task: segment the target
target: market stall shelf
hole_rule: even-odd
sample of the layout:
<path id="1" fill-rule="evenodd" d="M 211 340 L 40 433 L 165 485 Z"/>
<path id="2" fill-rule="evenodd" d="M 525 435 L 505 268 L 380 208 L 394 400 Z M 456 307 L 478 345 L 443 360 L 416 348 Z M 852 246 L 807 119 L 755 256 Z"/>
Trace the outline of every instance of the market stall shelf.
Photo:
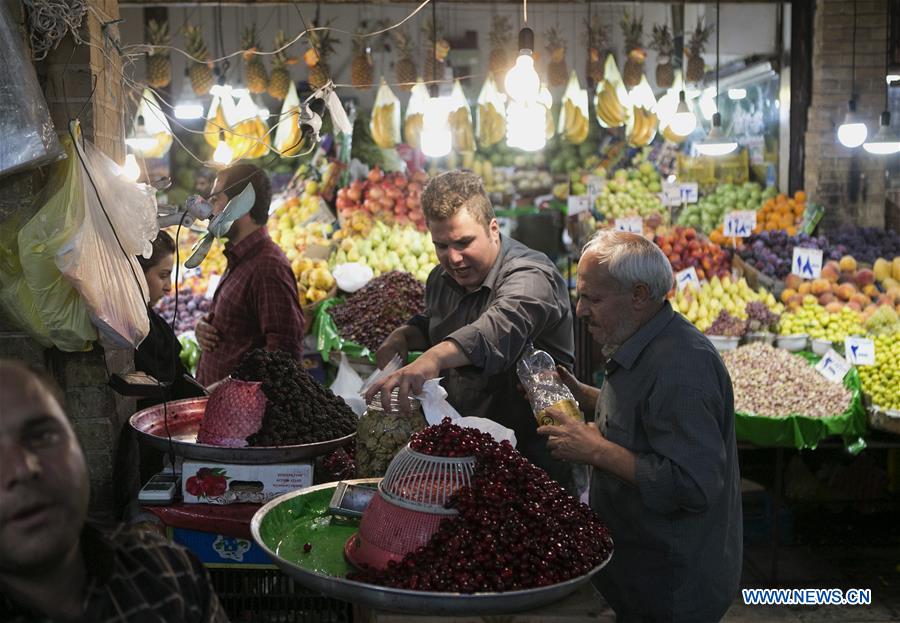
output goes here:
<path id="1" fill-rule="evenodd" d="M 141 441 L 163 452 L 173 451 L 177 455 L 187 459 L 244 464 L 282 463 L 312 458 L 323 455 L 351 442 L 356 433 L 339 438 L 322 442 L 298 445 L 272 446 L 225 447 L 197 443 L 196 439 L 205 410 L 208 398 L 203 397 L 169 402 L 137 412 L 130 419 L 130 424 L 137 432 Z"/>
<path id="2" fill-rule="evenodd" d="M 569 595 L 584 585 L 610 561 L 613 552 L 600 564 L 584 575 L 549 586 L 524 590 L 470 594 L 418 591 L 381 586 L 345 579 L 352 566 L 344 559 L 344 544 L 358 528 L 357 524 L 331 520 L 327 508 L 338 483 L 328 483 L 289 493 L 268 503 L 258 510 L 251 523 L 251 532 L 255 541 L 267 552 L 276 565 L 302 585 L 328 596 L 379 610 L 437 615 L 488 615 L 528 610 L 552 603 Z M 379 478 L 346 481 L 351 484 L 378 484 Z"/>

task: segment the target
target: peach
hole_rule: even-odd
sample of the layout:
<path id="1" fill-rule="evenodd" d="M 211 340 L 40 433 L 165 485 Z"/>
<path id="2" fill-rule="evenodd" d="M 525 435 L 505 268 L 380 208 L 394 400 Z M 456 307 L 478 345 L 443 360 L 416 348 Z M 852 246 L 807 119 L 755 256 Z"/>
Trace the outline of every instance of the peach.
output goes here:
<path id="1" fill-rule="evenodd" d="M 788 307 L 791 309 L 797 309 L 802 306 L 803 300 L 803 295 L 799 294 L 793 294 L 787 302 Z"/>
<path id="2" fill-rule="evenodd" d="M 869 304 L 862 312 L 865 319 L 867 319 L 878 310 L 878 306 L 873 304 Z"/>
<path id="3" fill-rule="evenodd" d="M 871 303 L 871 300 L 865 295 L 861 293 L 854 293 L 850 298 L 850 302 L 857 302 L 861 309 Z"/>
<path id="4" fill-rule="evenodd" d="M 785 279 L 785 287 L 793 290 L 797 291 L 802 283 L 802 279 L 798 275 L 791 273 Z"/>
<path id="5" fill-rule="evenodd" d="M 811 282 L 803 282 L 798 289 L 798 293 L 802 295 L 810 294 L 812 286 Z"/>
<path id="6" fill-rule="evenodd" d="M 830 292 L 826 292 L 818 295 L 818 301 L 821 306 L 826 306 L 830 303 L 835 300 L 834 295 Z"/>
<path id="7" fill-rule="evenodd" d="M 867 284 L 862 288 L 862 292 L 871 298 L 876 298 L 880 293 L 877 287 L 873 284 Z"/>
<path id="8" fill-rule="evenodd" d="M 857 269 L 857 263 L 854 257 L 849 255 L 845 255 L 840 258 L 839 265 L 841 271 L 851 272 L 855 272 Z"/>
<path id="9" fill-rule="evenodd" d="M 867 285 L 874 283 L 875 279 L 873 271 L 869 269 L 862 269 L 857 272 L 855 276 L 855 280 L 858 286 L 862 288 Z"/>
<path id="10" fill-rule="evenodd" d="M 804 304 L 815 304 L 818 302 L 816 297 L 814 295 L 810 294 L 807 294 L 803 295 L 802 300 Z"/>
<path id="11" fill-rule="evenodd" d="M 825 307 L 826 311 L 830 313 L 839 313 L 843 307 L 842 303 L 835 301 L 828 303 Z"/>
<path id="12" fill-rule="evenodd" d="M 875 301 L 876 305 L 880 306 L 881 305 L 892 305 L 894 301 L 893 297 L 886 294 L 880 294 L 875 298 L 873 297 Z"/>
<path id="13" fill-rule="evenodd" d="M 874 263 L 873 268 L 873 272 L 877 281 L 883 281 L 890 276 L 891 270 L 891 264 L 885 258 L 878 258 Z"/>
<path id="14" fill-rule="evenodd" d="M 840 274 L 836 266 L 829 264 L 822 268 L 821 273 L 821 277 L 826 280 L 830 282 L 837 282 Z"/>
<path id="15" fill-rule="evenodd" d="M 846 283 L 850 283 L 855 284 L 855 274 L 848 272 L 841 272 L 837 282 L 841 284 Z"/>
<path id="16" fill-rule="evenodd" d="M 787 304 L 790 299 L 794 296 L 797 295 L 797 291 L 795 289 L 788 287 L 783 290 L 780 297 L 781 302 Z"/>
<path id="17" fill-rule="evenodd" d="M 846 301 L 850 300 L 852 296 L 856 293 L 856 289 L 850 284 L 845 283 L 838 287 L 837 295 L 841 300 Z"/>
<path id="18" fill-rule="evenodd" d="M 830 291 L 830 284 L 828 280 L 822 279 L 816 279 L 812 281 L 811 289 L 811 293 L 815 295 L 820 295 L 826 292 Z"/>
<path id="19" fill-rule="evenodd" d="M 862 308 L 861 304 L 856 301 L 852 301 L 846 304 L 846 306 L 851 309 L 858 312 L 861 311 Z"/>

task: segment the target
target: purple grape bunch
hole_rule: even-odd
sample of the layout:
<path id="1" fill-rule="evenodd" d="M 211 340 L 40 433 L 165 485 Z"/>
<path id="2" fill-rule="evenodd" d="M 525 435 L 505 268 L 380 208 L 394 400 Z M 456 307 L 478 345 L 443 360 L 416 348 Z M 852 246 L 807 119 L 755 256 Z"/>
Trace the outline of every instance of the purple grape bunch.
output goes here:
<path id="1" fill-rule="evenodd" d="M 742 320 L 731 315 L 725 310 L 721 310 L 719 314 L 710 326 L 705 333 L 712 336 L 739 337 L 745 333 L 747 325 L 746 321 Z"/>
<path id="2" fill-rule="evenodd" d="M 838 260 L 843 255 L 839 250 L 829 244 L 829 240 L 824 236 L 813 236 L 803 233 L 790 237 L 784 230 L 767 230 L 749 237 L 746 243 L 738 252 L 741 259 L 769 277 L 775 279 L 782 279 L 790 273 L 794 247 L 798 246 L 823 250 L 824 261 L 831 259 Z"/>
<path id="3" fill-rule="evenodd" d="M 861 227 L 847 224 L 840 227 L 833 232 L 829 233 L 829 239 L 838 255 L 850 255 L 859 261 L 871 264 L 880 257 L 889 259 L 900 255 L 900 234 L 893 230 L 886 230 L 874 227 Z"/>
<path id="4" fill-rule="evenodd" d="M 193 330 L 198 320 L 209 311 L 211 301 L 202 295 L 193 293 L 190 287 L 184 287 L 179 291 L 177 309 L 175 307 L 175 295 L 166 295 L 155 305 L 154 309 L 170 326 L 174 315 L 175 319 L 174 331 L 178 335 Z"/>
<path id="5" fill-rule="evenodd" d="M 750 332 L 773 331 L 780 318 L 780 314 L 773 313 L 764 302 L 758 301 L 751 301 L 746 304 L 745 308 L 748 318 L 746 325 L 746 330 Z"/>

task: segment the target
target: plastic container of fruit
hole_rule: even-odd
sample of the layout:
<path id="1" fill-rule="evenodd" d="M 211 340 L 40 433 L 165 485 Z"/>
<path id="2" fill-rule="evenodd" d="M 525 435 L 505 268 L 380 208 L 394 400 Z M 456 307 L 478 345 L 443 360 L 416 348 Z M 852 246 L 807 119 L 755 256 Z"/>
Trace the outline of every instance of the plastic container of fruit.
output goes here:
<path id="1" fill-rule="evenodd" d="M 770 332 L 750 332 L 745 335 L 744 339 L 746 343 L 762 342 L 771 345 L 775 343 L 775 334 Z"/>
<path id="2" fill-rule="evenodd" d="M 377 585 L 347 579 L 346 575 L 352 568 L 343 555 L 345 543 L 359 528 L 355 522 L 335 521 L 329 516 L 328 507 L 338 483 L 333 482 L 298 490 L 284 495 L 261 507 L 254 515 L 250 527 L 253 538 L 281 570 L 302 585 L 327 596 L 378 610 L 434 616 L 473 616 L 501 614 L 534 609 L 563 599 L 584 585 L 610 561 L 612 555 L 585 574 L 562 582 L 537 588 L 499 592 L 477 592 L 470 594 L 411 590 Z M 377 484 L 380 478 L 343 481 L 349 484 Z"/>
<path id="3" fill-rule="evenodd" d="M 740 336 L 729 336 L 707 335 L 708 338 L 719 352 L 729 351 L 736 349 L 740 341 Z"/>
<path id="4" fill-rule="evenodd" d="M 806 347 L 808 339 L 808 334 L 792 334 L 790 335 L 781 335 L 776 338 L 776 343 L 777 347 L 793 352 L 798 352 L 804 350 Z"/>
<path id="5" fill-rule="evenodd" d="M 811 348 L 814 353 L 819 356 L 824 356 L 833 346 L 832 341 L 818 338 L 812 338 L 811 341 Z"/>
<path id="6" fill-rule="evenodd" d="M 868 423 L 871 428 L 895 434 L 900 436 L 900 410 L 882 408 L 876 405 L 869 405 L 867 409 Z"/>

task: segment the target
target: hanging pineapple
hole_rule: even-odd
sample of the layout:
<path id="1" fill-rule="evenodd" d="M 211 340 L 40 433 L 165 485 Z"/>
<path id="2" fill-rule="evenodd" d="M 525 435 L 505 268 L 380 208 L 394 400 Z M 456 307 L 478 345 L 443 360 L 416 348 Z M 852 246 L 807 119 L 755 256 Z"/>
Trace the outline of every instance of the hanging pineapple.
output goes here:
<path id="1" fill-rule="evenodd" d="M 427 20 L 423 27 L 423 32 L 428 48 L 425 55 L 424 75 L 426 81 L 442 80 L 445 74 L 445 60 L 450 51 L 450 45 L 446 40 L 440 37 L 440 28 L 431 20 Z"/>
<path id="2" fill-rule="evenodd" d="M 608 48 L 608 36 L 606 30 L 601 21 L 599 16 L 594 15 L 590 21 L 585 20 L 585 25 L 584 42 L 588 49 L 588 53 L 586 73 L 594 83 L 600 83 L 604 78 L 604 53 Z"/>
<path id="3" fill-rule="evenodd" d="M 251 93 L 256 94 L 265 93 L 268 88 L 269 79 L 264 65 L 260 57 L 256 52 L 260 51 L 256 33 L 256 25 L 253 24 L 245 29 L 242 42 L 244 65 L 244 74 L 246 86 Z"/>
<path id="4" fill-rule="evenodd" d="M 190 62 L 189 75 L 192 88 L 197 95 L 202 96 L 208 94 L 214 83 L 214 79 L 208 51 L 200 27 L 185 25 L 184 30 L 188 54 L 196 60 Z"/>
<path id="5" fill-rule="evenodd" d="M 323 87 L 330 78 L 330 70 L 327 62 L 333 52 L 336 41 L 329 30 L 318 30 L 312 29 L 309 33 L 310 48 L 304 54 L 304 61 L 309 69 L 309 83 L 312 88 L 317 89 Z M 333 20 L 327 22 L 326 27 L 330 26 Z M 313 28 L 317 27 L 314 22 Z"/>
<path id="6" fill-rule="evenodd" d="M 155 88 L 163 88 L 171 84 L 171 62 L 169 50 L 154 47 L 148 52 L 146 69 L 148 85 Z M 167 22 L 158 22 L 154 20 L 148 20 L 148 39 L 151 46 L 170 46 L 169 26 Z"/>
<path id="7" fill-rule="evenodd" d="M 709 38 L 713 30 L 713 26 L 704 26 L 703 19 L 698 19 L 697 25 L 692 34 L 688 49 L 684 50 L 688 59 L 686 77 L 687 82 L 700 82 L 704 79 L 705 67 L 702 55 Z"/>
<path id="8" fill-rule="evenodd" d="M 286 49 L 281 49 L 286 45 L 287 41 L 283 31 L 279 30 L 276 34 L 275 39 L 275 50 L 277 50 L 273 55 L 273 68 L 269 79 L 268 90 L 269 95 L 275 99 L 282 100 L 286 97 L 292 80 L 287 66 L 297 63 L 296 57 L 289 56 Z"/>
<path id="9" fill-rule="evenodd" d="M 394 31 L 394 37 L 398 52 L 399 59 L 395 65 L 395 76 L 399 89 L 410 92 L 418 76 L 416 64 L 414 58 L 413 44 L 406 30 L 399 28 Z"/>
<path id="10" fill-rule="evenodd" d="M 621 25 L 625 41 L 627 57 L 623 73 L 623 81 L 626 88 L 631 89 L 639 84 L 644 71 L 643 65 L 646 57 L 646 53 L 642 46 L 643 28 L 643 17 L 631 17 L 626 9 Z"/>
<path id="11" fill-rule="evenodd" d="M 489 35 L 491 44 L 489 67 L 495 78 L 502 81 L 505 75 L 512 65 L 510 54 L 510 43 L 512 31 L 511 19 L 507 16 L 493 15 L 492 28 Z"/>
<path id="12" fill-rule="evenodd" d="M 361 90 L 369 89 L 373 84 L 373 61 L 366 40 L 360 37 L 353 38 L 353 56 L 351 64 L 351 82 L 354 87 Z"/>
<path id="13" fill-rule="evenodd" d="M 549 28 L 545 35 L 547 39 L 547 44 L 546 48 L 549 56 L 549 60 L 547 69 L 549 85 L 551 87 L 557 87 L 565 85 L 568 79 L 569 74 L 565 56 L 566 56 L 566 49 L 564 41 L 557 28 Z"/>
<path id="14" fill-rule="evenodd" d="M 657 87 L 665 89 L 671 88 L 674 83 L 674 69 L 672 64 L 672 60 L 674 53 L 674 43 L 672 35 L 667 25 L 658 26 L 654 24 L 652 34 L 652 40 L 650 48 L 657 52 L 657 63 L 655 75 Z"/>

